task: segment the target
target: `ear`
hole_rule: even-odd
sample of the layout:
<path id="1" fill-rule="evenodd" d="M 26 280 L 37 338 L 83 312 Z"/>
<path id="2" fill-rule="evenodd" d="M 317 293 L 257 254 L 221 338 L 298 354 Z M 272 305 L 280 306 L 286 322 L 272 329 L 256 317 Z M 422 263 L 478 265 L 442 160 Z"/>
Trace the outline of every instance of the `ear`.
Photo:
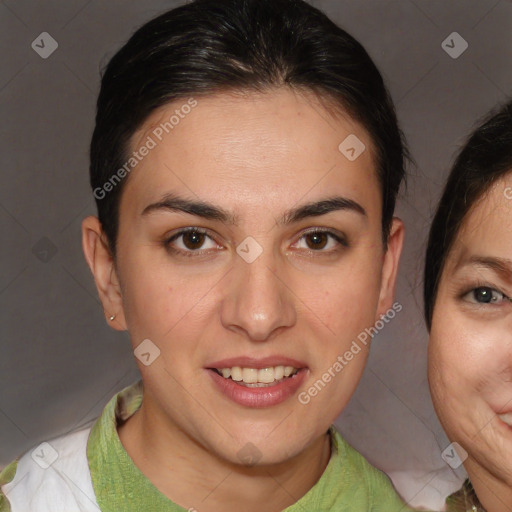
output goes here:
<path id="1" fill-rule="evenodd" d="M 82 246 L 86 261 L 93 275 L 100 299 L 102 303 L 107 322 L 112 328 L 122 331 L 127 330 L 122 301 L 122 296 L 118 278 L 116 268 L 100 223 L 97 217 L 93 216 L 89 216 L 82 221 Z M 115 314 L 114 321 L 109 319 Z"/>
<path id="2" fill-rule="evenodd" d="M 400 219 L 395 217 L 392 221 L 390 232 L 387 243 L 387 249 L 383 257 L 383 264 L 381 278 L 381 287 L 377 311 L 377 316 L 376 320 L 380 318 L 392 305 L 394 298 L 397 274 L 398 270 L 400 257 L 403 245 L 405 228 L 403 223 Z"/>

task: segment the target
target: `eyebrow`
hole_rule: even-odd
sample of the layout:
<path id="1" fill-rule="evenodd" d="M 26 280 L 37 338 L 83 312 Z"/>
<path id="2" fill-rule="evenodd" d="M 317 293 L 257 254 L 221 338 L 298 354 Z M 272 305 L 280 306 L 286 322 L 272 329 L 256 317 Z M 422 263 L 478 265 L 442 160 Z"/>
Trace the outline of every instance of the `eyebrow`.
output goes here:
<path id="1" fill-rule="evenodd" d="M 198 201 L 182 198 L 172 194 L 166 194 L 160 200 L 145 207 L 141 214 L 143 216 L 158 211 L 179 211 L 206 219 L 219 221 L 225 224 L 231 224 L 236 226 L 238 222 L 238 217 L 232 213 L 218 206 L 202 201 Z M 294 223 L 306 218 L 320 216 L 336 211 L 347 211 L 356 213 L 363 217 L 367 218 L 367 211 L 357 202 L 348 198 L 338 196 L 309 203 L 287 210 L 277 222 L 286 225 Z"/>
<path id="2" fill-rule="evenodd" d="M 506 278 L 507 279 L 512 280 L 512 260 L 504 258 L 492 257 L 486 256 L 474 255 L 469 258 L 465 261 L 460 264 L 459 267 L 474 266 L 484 268 L 495 271 L 498 274 Z"/>

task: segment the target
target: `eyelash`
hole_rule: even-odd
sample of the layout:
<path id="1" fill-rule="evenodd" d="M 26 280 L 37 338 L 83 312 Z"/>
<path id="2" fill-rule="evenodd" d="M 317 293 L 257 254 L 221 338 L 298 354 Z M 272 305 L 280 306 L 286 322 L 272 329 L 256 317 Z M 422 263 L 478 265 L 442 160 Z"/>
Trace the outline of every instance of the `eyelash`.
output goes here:
<path id="1" fill-rule="evenodd" d="M 476 306 L 484 307 L 487 306 L 492 306 L 497 307 L 504 303 L 512 302 L 512 299 L 503 292 L 494 286 L 487 283 L 476 283 L 462 293 L 461 293 L 459 298 Z M 495 292 L 503 297 L 499 303 L 485 302 L 480 302 L 476 300 L 473 295 L 473 301 L 469 301 L 467 298 L 468 295 L 472 294 L 481 289 L 487 289 L 492 292 Z"/>
<path id="2" fill-rule="evenodd" d="M 188 233 L 193 233 L 202 234 L 207 236 L 213 240 L 213 238 L 209 235 L 207 230 L 201 228 L 195 227 L 189 227 L 182 229 L 168 238 L 164 242 L 164 247 L 169 251 L 174 254 L 181 256 L 190 257 L 197 257 L 203 254 L 200 250 L 193 251 L 191 250 L 186 251 L 172 247 L 172 242 L 184 235 Z"/>
<path id="3" fill-rule="evenodd" d="M 172 246 L 173 242 L 182 236 L 188 233 L 195 233 L 205 235 L 215 242 L 214 238 L 210 236 L 208 231 L 202 228 L 196 227 L 188 227 L 183 229 L 182 229 L 163 241 L 163 244 L 166 249 L 175 255 L 189 257 L 200 257 L 210 250 L 203 251 L 199 250 L 189 250 L 185 251 Z M 347 239 L 328 229 L 318 228 L 314 228 L 303 233 L 299 239 L 299 241 L 307 235 L 318 234 L 326 234 L 335 240 L 341 247 L 348 247 Z M 322 253 L 327 255 L 334 253 L 339 250 L 339 247 L 328 251 L 311 249 L 307 251 L 312 254 Z"/>

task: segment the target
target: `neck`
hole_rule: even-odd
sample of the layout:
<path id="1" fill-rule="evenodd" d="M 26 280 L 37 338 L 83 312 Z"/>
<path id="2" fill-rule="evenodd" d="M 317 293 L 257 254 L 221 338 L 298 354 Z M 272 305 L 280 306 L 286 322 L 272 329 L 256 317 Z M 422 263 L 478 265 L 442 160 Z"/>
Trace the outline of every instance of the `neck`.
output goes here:
<path id="1" fill-rule="evenodd" d="M 196 508 L 202 512 L 237 512 L 242 509 L 247 512 L 265 511 L 270 512 L 279 512 L 296 502 L 311 489 L 324 472 L 331 456 L 330 435 L 326 433 L 322 435 L 297 456 L 281 463 L 248 467 L 234 464 L 215 456 L 177 427 L 166 424 L 163 428 L 146 409 L 143 402 L 141 408 L 117 429 L 121 442 L 134 463 L 159 491 L 175 503 L 189 510 Z"/>

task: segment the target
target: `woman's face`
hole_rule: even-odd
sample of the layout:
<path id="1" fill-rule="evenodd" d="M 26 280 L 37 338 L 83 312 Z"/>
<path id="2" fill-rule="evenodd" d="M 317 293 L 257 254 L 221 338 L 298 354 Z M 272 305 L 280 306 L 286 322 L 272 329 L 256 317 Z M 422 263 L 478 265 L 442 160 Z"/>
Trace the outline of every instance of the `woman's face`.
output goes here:
<path id="1" fill-rule="evenodd" d="M 381 236 L 381 196 L 371 142 L 365 130 L 347 116 L 334 118 L 314 99 L 284 89 L 265 94 L 208 96 L 188 101 L 175 102 L 153 113 L 131 140 L 131 151 L 155 143 L 133 169 L 122 193 L 116 270 L 122 303 L 104 303 L 106 311 L 115 311 L 118 328 L 128 328 L 134 349 L 145 340 L 144 357 L 138 362 L 144 383 L 144 405 L 157 423 L 177 427 L 210 452 L 238 464 L 245 449 L 264 463 L 290 459 L 324 433 L 349 400 L 359 380 L 367 357 L 368 343 L 336 373 L 332 366 L 350 349 L 357 336 L 391 306 L 396 267 L 401 245 L 401 223 L 395 219 L 389 250 L 384 252 Z M 320 391 L 306 392 L 330 370 Z M 350 134 L 348 151 L 344 154 L 337 148 Z M 162 131 L 162 125 L 174 115 L 173 127 Z M 354 136 L 367 148 L 362 151 Z"/>
<path id="2" fill-rule="evenodd" d="M 459 443 L 470 455 L 464 465 L 469 473 L 483 469 L 512 487 L 512 302 L 507 298 L 512 297 L 512 201 L 507 198 L 506 190 L 512 183 L 512 176 L 508 175 L 495 184 L 467 215 L 450 252 L 441 278 L 433 315 L 429 352 L 429 378 L 434 404 L 442 424 L 450 439 Z"/>

